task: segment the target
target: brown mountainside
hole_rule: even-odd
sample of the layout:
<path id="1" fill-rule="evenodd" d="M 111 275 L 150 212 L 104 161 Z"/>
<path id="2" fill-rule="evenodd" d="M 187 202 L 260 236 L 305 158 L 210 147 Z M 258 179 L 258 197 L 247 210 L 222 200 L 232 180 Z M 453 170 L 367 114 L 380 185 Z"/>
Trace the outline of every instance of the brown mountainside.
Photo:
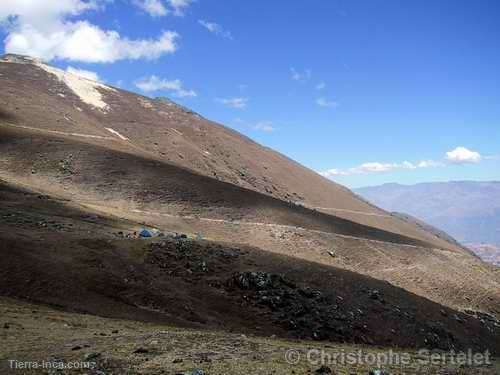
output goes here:
<path id="1" fill-rule="evenodd" d="M 80 139 L 88 141 L 119 142 L 122 149 L 127 152 L 178 165 L 216 179 L 260 192 L 285 201 L 299 202 L 307 207 L 316 208 L 333 215 L 431 243 L 434 247 L 446 247 L 457 248 L 432 234 L 399 219 L 359 198 L 347 189 L 327 179 L 274 151 L 260 145 L 232 130 L 203 118 L 169 101 L 152 99 L 118 89 L 100 85 L 94 88 L 91 81 L 76 78 L 70 74 L 58 77 L 62 72 L 46 65 L 19 56 L 7 55 L 0 65 L 2 88 L 0 98 L 1 112 L 4 122 L 36 129 L 78 134 Z"/>
<path id="2" fill-rule="evenodd" d="M 198 232 L 210 240 L 254 247 L 272 253 L 351 271 L 389 282 L 406 290 L 452 308 L 480 310 L 500 315 L 500 274 L 497 268 L 484 263 L 459 246 L 369 204 L 349 191 L 283 156 L 254 142 L 232 130 L 209 121 L 171 102 L 151 99 L 71 75 L 29 58 L 9 55 L 0 60 L 0 176 L 8 184 L 23 187 L 58 199 L 76 203 L 90 211 L 156 227 L 162 230 L 183 232 L 195 237 Z"/>

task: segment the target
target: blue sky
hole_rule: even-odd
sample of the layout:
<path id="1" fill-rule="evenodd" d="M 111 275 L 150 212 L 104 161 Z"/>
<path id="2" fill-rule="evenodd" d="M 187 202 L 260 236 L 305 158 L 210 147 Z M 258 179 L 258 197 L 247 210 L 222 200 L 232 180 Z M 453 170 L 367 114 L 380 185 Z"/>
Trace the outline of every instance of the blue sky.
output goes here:
<path id="1" fill-rule="evenodd" d="M 36 55 L 63 69 L 70 67 L 96 73 L 106 83 L 151 96 L 168 96 L 213 120 L 225 124 L 343 184 L 353 187 L 391 182 L 410 183 L 443 180 L 500 180 L 500 21 L 500 2 L 493 0 L 392 1 L 388 0 L 353 1 L 299 0 L 295 1 L 233 0 L 48 0 L 41 6 L 38 0 L 20 0 L 0 5 L 1 37 L 3 51 Z"/>

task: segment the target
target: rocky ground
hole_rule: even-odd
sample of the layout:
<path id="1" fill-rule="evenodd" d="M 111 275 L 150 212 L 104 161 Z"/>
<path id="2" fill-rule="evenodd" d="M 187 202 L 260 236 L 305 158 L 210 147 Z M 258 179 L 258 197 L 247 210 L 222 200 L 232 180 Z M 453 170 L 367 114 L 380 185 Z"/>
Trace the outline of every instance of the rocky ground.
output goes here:
<path id="1" fill-rule="evenodd" d="M 500 351 L 499 340 L 500 324 L 494 315 L 479 315 L 474 309 L 467 313 L 445 307 L 382 281 L 341 269 L 270 252 L 250 246 L 211 241 L 194 237 L 186 238 L 165 232 L 163 237 L 141 239 L 136 236 L 142 225 L 114 217 L 97 214 L 73 203 L 4 184 L 1 188 L 0 243 L 0 295 L 48 304 L 68 310 L 113 318 L 131 319 L 173 325 L 277 337 L 388 346 L 456 350 L 466 349 Z"/>
<path id="2" fill-rule="evenodd" d="M 419 295 L 455 309 L 472 308 L 500 315 L 500 269 L 485 264 L 465 250 L 455 250 L 449 242 L 447 247 L 438 247 L 404 236 L 384 231 L 283 201 L 197 174 L 175 165 L 155 160 L 144 154 L 132 155 L 121 143 L 91 144 L 75 138 L 4 126 L 0 123 L 0 176 L 5 181 L 33 189 L 40 195 L 53 197 L 85 207 L 105 217 L 109 214 L 138 223 L 146 223 L 166 231 L 177 231 L 194 235 L 199 232 L 206 238 L 231 244 L 242 244 L 302 259 L 342 268 L 386 281 Z M 60 230 L 47 223 L 47 232 Z M 333 248 L 338 256 L 333 258 L 327 253 Z M 374 221 L 385 220 L 379 216 L 371 216 Z"/>
<path id="3" fill-rule="evenodd" d="M 288 349 L 297 349 L 303 359 L 310 348 L 326 348 L 334 352 L 361 349 L 374 353 L 390 348 L 413 348 L 411 352 L 424 348 L 440 351 L 465 350 L 500 352 L 499 336 L 500 324 L 494 315 L 471 311 L 454 310 L 408 292 L 388 283 L 338 268 L 270 252 L 247 245 L 206 240 L 192 235 L 188 237 L 165 231 L 162 236 L 146 239 L 137 237 L 143 224 L 97 213 L 69 201 L 4 183 L 0 185 L 0 295 L 2 300 L 1 359 L 60 360 L 93 359 L 102 373 L 174 373 L 201 368 L 206 374 L 246 373 L 265 374 L 312 373 L 322 367 L 317 363 L 288 364 L 284 356 Z M 338 373 L 351 373 L 355 367 L 365 374 L 374 366 L 350 366 L 330 367 Z M 456 373 L 470 373 L 455 366 Z"/>
<path id="4" fill-rule="evenodd" d="M 433 365 L 429 363 L 430 353 L 440 356 L 441 351 L 418 352 L 414 350 L 392 349 L 394 353 L 408 355 L 411 359 L 407 365 L 392 365 L 376 364 L 374 358 L 389 354 L 389 348 L 320 342 L 290 340 L 214 330 L 181 329 L 170 326 L 126 320 L 102 318 L 90 315 L 66 312 L 42 305 L 36 305 L 6 298 L 0 298 L 0 337 L 2 344 L 0 355 L 0 373 L 5 374 L 120 374 L 159 374 L 214 375 L 253 374 L 257 375 L 322 374 L 368 375 L 371 370 L 373 374 L 446 374 L 450 375 L 495 374 L 500 373 L 500 361 L 492 359 L 491 364 L 472 366 L 452 364 L 450 356 L 447 364 Z M 31 370 L 10 368 L 16 365 L 8 360 L 36 362 L 50 362 L 62 367 L 79 362 L 81 366 L 92 365 L 92 369 Z M 364 359 L 364 363 L 350 363 L 342 360 L 342 355 L 346 356 L 351 353 Z M 323 352 L 324 364 L 319 354 Z"/>

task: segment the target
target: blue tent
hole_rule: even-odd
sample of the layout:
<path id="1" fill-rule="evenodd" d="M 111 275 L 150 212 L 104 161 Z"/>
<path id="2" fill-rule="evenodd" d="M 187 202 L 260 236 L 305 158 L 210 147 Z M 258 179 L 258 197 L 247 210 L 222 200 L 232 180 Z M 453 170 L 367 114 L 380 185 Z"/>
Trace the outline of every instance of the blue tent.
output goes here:
<path id="1" fill-rule="evenodd" d="M 144 238 L 151 237 L 152 237 L 152 236 L 151 232 L 146 229 L 143 229 L 139 234 L 139 236 Z"/>

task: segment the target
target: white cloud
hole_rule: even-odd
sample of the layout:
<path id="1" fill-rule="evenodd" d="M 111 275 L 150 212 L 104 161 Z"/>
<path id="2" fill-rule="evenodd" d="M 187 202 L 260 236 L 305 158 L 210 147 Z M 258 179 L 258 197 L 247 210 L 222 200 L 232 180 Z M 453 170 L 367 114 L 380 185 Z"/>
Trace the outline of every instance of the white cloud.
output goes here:
<path id="1" fill-rule="evenodd" d="M 167 9 L 160 0 L 133 0 L 133 2 L 132 3 L 140 8 L 151 16 L 154 17 L 161 17 L 167 15 L 169 11 Z"/>
<path id="2" fill-rule="evenodd" d="M 486 156 L 482 157 L 486 160 L 500 160 L 500 155 L 488 155 Z"/>
<path id="3" fill-rule="evenodd" d="M 66 70 L 66 72 L 76 75 L 80 77 L 99 82 L 101 81 L 97 73 L 93 71 L 86 70 L 72 67 L 68 66 Z"/>
<path id="4" fill-rule="evenodd" d="M 198 23 L 201 25 L 211 33 L 218 36 L 232 40 L 234 39 L 230 31 L 224 29 L 223 27 L 216 23 L 210 22 L 203 20 L 198 20 Z"/>
<path id="5" fill-rule="evenodd" d="M 315 87 L 316 90 L 324 90 L 322 89 L 326 88 L 326 83 L 322 82 L 320 83 L 318 83 Z"/>
<path id="6" fill-rule="evenodd" d="M 183 16 L 184 14 L 184 10 L 194 2 L 194 0 L 168 0 L 168 1 L 170 5 L 173 9 L 174 10 L 174 14 L 178 16 Z"/>
<path id="7" fill-rule="evenodd" d="M 446 158 L 450 163 L 458 164 L 477 163 L 481 161 L 482 157 L 478 152 L 472 151 L 464 147 L 458 147 L 453 150 L 446 153 Z"/>
<path id="8" fill-rule="evenodd" d="M 276 129 L 272 121 L 264 120 L 266 121 L 261 121 L 255 124 L 252 128 L 255 130 L 257 130 L 267 132 L 272 132 L 276 130 Z"/>
<path id="9" fill-rule="evenodd" d="M 256 123 L 249 123 L 238 117 L 233 120 L 233 124 L 244 126 L 252 129 L 258 131 L 269 132 L 273 132 L 277 130 L 278 130 L 272 121 L 268 120 L 263 120 Z"/>
<path id="10" fill-rule="evenodd" d="M 5 41 L 5 50 L 9 53 L 27 54 L 33 56 L 39 57 L 45 60 L 51 60 L 56 58 L 75 61 L 109 63 L 124 59 L 155 59 L 166 53 L 174 53 L 177 48 L 176 42 L 177 34 L 172 32 L 164 32 L 157 40 L 131 40 L 121 37 L 117 31 L 105 31 L 85 21 L 73 23 L 66 23 L 63 28 L 52 34 L 45 34 L 26 25 L 20 30 L 9 34 Z"/>
<path id="11" fill-rule="evenodd" d="M 426 168 L 441 167 L 445 166 L 445 164 L 441 162 L 432 160 L 421 160 L 423 161 L 419 161 L 416 165 L 417 168 Z"/>
<path id="12" fill-rule="evenodd" d="M 347 171 L 346 171 L 339 169 L 334 168 L 321 172 L 317 172 L 321 175 L 328 178 L 336 176 L 343 176 L 348 175 Z"/>
<path id="13" fill-rule="evenodd" d="M 339 106 L 339 103 L 334 101 L 327 100 L 326 98 L 318 98 L 316 101 L 317 105 L 324 107 L 335 108 Z"/>
<path id="14" fill-rule="evenodd" d="M 292 74 L 291 79 L 301 83 L 306 83 L 312 76 L 311 70 L 307 69 L 303 72 L 298 72 L 295 68 L 291 67 L 290 70 Z"/>
<path id="15" fill-rule="evenodd" d="M 215 101 L 224 105 L 231 108 L 242 109 L 246 108 L 249 100 L 248 98 L 243 98 L 240 97 L 236 98 L 216 98 Z"/>
<path id="16" fill-rule="evenodd" d="M 367 162 L 369 163 L 364 163 L 350 171 L 354 174 L 361 174 L 373 172 L 386 172 L 392 169 L 393 169 L 397 168 L 397 164 L 393 163 L 392 163 Z"/>
<path id="17" fill-rule="evenodd" d="M 8 36 L 4 40 L 6 52 L 29 55 L 48 61 L 54 59 L 58 59 L 87 62 L 109 63 L 124 59 L 156 59 L 162 55 L 175 52 L 178 48 L 176 42 L 179 34 L 169 31 L 163 32 L 157 39 L 140 39 L 134 40 L 123 37 L 116 31 L 103 29 L 86 21 L 73 21 L 69 18 L 79 15 L 86 11 L 99 8 L 105 0 L 86 1 L 82 0 L 51 0 L 47 1 L 31 0 L 15 0 L 17 1 L 0 2 L 0 21 Z"/>
<path id="18" fill-rule="evenodd" d="M 400 163 L 390 163 L 370 162 L 364 163 L 358 166 L 346 169 L 331 169 L 319 173 L 325 177 L 344 176 L 357 175 L 371 173 L 381 173 L 396 170 L 415 170 L 421 168 L 432 168 L 445 166 L 445 164 L 443 163 L 431 160 L 421 160 L 423 161 L 414 162 L 404 161 Z"/>
<path id="19" fill-rule="evenodd" d="M 175 97 L 196 97 L 197 93 L 192 90 L 188 90 L 183 87 L 182 81 L 178 79 L 172 80 L 161 79 L 155 75 L 153 75 L 147 78 L 143 78 L 135 82 L 134 83 L 136 87 L 147 93 L 151 92 L 160 91 L 171 91 Z"/>
<path id="20" fill-rule="evenodd" d="M 318 173 L 326 177 L 359 175 L 369 173 L 379 173 L 388 172 L 396 170 L 414 170 L 426 168 L 431 168 L 446 167 L 448 164 L 442 161 L 428 160 L 422 160 L 414 162 L 405 161 L 398 163 L 367 162 L 355 167 L 343 169 L 334 168 Z M 446 153 L 446 161 L 456 164 L 477 163 L 483 159 L 487 159 L 489 157 L 483 157 L 477 152 L 475 152 L 463 147 L 458 147 L 453 150 Z"/>
<path id="21" fill-rule="evenodd" d="M 25 25 L 28 24 L 37 29 L 46 29 L 56 25 L 62 18 L 70 16 L 75 16 L 89 10 L 94 10 L 99 8 L 99 2 L 95 0 L 91 1 L 85 0 L 49 0 L 45 1 L 35 0 L 9 0 L 0 2 L 0 21 L 7 22 L 9 27 L 15 27 L 16 23 Z"/>

